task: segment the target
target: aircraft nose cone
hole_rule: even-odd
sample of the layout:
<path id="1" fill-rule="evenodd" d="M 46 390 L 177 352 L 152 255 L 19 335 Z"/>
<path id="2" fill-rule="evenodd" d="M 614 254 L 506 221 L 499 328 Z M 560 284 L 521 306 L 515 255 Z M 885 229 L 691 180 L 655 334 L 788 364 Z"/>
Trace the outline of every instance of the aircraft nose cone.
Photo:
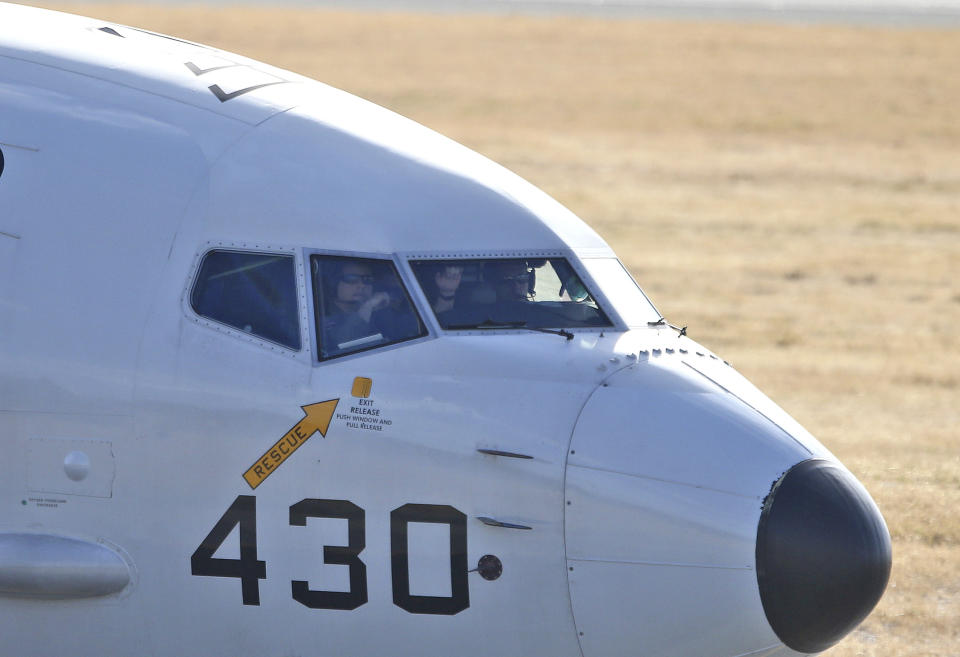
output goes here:
<path id="1" fill-rule="evenodd" d="M 883 594 L 891 570 L 891 542 L 883 517 L 867 492 L 854 477 L 834 463 L 817 459 L 800 462 L 778 480 L 765 501 L 758 528 L 756 552 L 757 575 L 763 607 L 771 627 L 786 646 L 800 653 L 818 653 L 835 644 L 867 616 Z"/>

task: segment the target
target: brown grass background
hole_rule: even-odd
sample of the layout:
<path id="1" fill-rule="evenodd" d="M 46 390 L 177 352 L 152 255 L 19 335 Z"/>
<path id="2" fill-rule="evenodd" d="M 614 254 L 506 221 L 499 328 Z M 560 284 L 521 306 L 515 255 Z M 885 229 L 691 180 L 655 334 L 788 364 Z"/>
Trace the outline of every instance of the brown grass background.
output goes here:
<path id="1" fill-rule="evenodd" d="M 540 186 L 583 217 L 615 248 L 668 319 L 690 327 L 690 336 L 719 352 L 812 431 L 860 477 L 884 511 L 894 542 L 894 568 L 886 596 L 862 626 L 828 653 L 831 657 L 960 655 L 960 120 L 960 30 L 504 16 L 452 16 L 265 8 L 191 8 L 68 4 L 61 8 L 215 45 L 311 76 L 391 108 L 486 154 Z"/>

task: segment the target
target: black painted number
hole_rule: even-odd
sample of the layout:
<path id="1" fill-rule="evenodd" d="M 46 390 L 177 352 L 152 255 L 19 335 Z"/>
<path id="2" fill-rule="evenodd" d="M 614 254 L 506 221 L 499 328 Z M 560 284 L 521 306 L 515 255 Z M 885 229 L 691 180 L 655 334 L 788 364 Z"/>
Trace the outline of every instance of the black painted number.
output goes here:
<path id="1" fill-rule="evenodd" d="M 426 614 L 453 615 L 469 607 L 466 525 L 466 515 L 451 506 L 445 505 L 406 504 L 391 512 L 391 541 L 393 596 L 394 604 L 411 613 Z M 450 528 L 450 557 L 451 597 L 410 595 L 408 545 L 408 526 L 410 522 L 447 524 Z"/>
<path id="2" fill-rule="evenodd" d="M 467 516 L 450 505 L 406 504 L 392 511 L 390 517 L 392 583 L 394 604 L 411 613 L 419 614 L 454 615 L 470 607 L 467 556 Z M 239 495 L 215 525 L 191 557 L 192 575 L 239 578 L 241 582 L 243 605 L 260 605 L 259 580 L 266 579 L 266 563 L 257 559 L 256 497 Z M 365 511 L 350 501 L 307 498 L 289 507 L 289 525 L 306 526 L 308 518 L 332 518 L 348 520 L 348 546 L 323 546 L 323 564 L 349 566 L 350 591 L 312 590 L 306 580 L 292 580 L 291 587 L 293 599 L 309 608 L 353 610 L 368 602 L 366 564 L 358 557 L 365 548 Z M 451 584 L 451 596 L 425 596 L 410 594 L 408 528 L 410 523 L 429 523 L 446 524 L 450 527 L 449 562 L 448 566 Z M 240 559 L 217 558 L 213 556 L 234 529 L 239 524 Z"/>
<path id="3" fill-rule="evenodd" d="M 259 579 L 266 579 L 266 562 L 257 560 L 256 511 L 256 497 L 240 495 L 226 511 L 193 554 L 191 558 L 191 569 L 193 575 L 237 578 L 241 580 L 243 605 L 259 605 Z M 234 528 L 239 524 L 240 559 L 231 559 L 217 558 L 213 556 Z"/>
<path id="4" fill-rule="evenodd" d="M 346 592 L 311 590 L 307 581 L 292 580 L 292 598 L 310 608 L 352 610 L 366 603 L 367 597 L 366 565 L 360 560 L 359 555 L 365 547 L 365 511 L 348 500 L 335 500 L 306 499 L 290 507 L 290 525 L 299 526 L 306 526 L 308 517 L 317 518 L 339 518 L 348 520 L 348 546 L 324 546 L 323 559 L 324 564 L 337 564 L 349 566 L 350 591 Z"/>

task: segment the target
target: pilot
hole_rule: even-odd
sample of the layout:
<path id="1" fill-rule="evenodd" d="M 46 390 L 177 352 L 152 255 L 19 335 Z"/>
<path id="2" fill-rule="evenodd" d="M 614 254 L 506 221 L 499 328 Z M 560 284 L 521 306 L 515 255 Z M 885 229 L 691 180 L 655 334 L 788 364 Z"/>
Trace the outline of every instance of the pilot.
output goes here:
<path id="1" fill-rule="evenodd" d="M 391 301 L 390 295 L 382 291 L 374 293 L 373 288 L 375 277 L 370 265 L 359 261 L 349 261 L 333 268 L 333 276 L 328 279 L 329 302 L 327 315 L 324 321 L 324 334 L 327 341 L 342 348 L 344 344 L 368 336 L 375 336 L 380 332 L 373 321 L 375 312 L 387 307 Z"/>
<path id="2" fill-rule="evenodd" d="M 530 272 L 525 261 L 519 260 L 505 260 L 494 265 L 492 282 L 495 286 L 497 301 L 501 303 L 506 302 L 527 301 L 531 300 L 532 292 L 530 288 L 531 278 Z"/>
<path id="3" fill-rule="evenodd" d="M 461 282 L 463 266 L 441 264 L 436 267 L 428 281 L 427 294 L 433 309 L 437 315 L 454 309 L 457 292 Z"/>

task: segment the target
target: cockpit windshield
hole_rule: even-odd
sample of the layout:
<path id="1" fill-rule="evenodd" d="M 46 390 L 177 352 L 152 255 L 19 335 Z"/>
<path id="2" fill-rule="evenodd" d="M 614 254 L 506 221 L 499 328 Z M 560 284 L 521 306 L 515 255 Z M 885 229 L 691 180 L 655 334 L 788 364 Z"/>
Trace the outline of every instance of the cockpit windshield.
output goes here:
<path id="1" fill-rule="evenodd" d="M 581 261 L 587 272 L 603 291 L 605 296 L 627 325 L 632 328 L 642 328 L 651 326 L 663 319 L 659 313 L 619 260 L 613 256 L 602 258 L 586 258 Z"/>
<path id="2" fill-rule="evenodd" d="M 411 261 L 411 266 L 442 328 L 449 330 L 527 328 L 579 328 L 612 326 L 611 322 L 566 259 L 558 257 L 539 258 L 429 260 Z"/>

